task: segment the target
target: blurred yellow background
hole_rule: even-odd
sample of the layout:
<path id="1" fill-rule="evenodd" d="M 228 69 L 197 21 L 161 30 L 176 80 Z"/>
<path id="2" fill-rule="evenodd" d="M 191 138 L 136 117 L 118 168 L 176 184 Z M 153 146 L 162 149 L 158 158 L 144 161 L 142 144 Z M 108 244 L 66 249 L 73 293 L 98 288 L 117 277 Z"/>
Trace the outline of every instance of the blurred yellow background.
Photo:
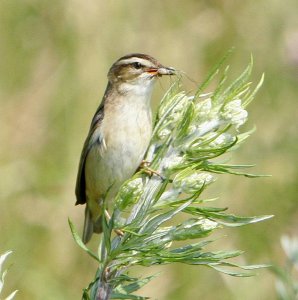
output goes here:
<path id="1" fill-rule="evenodd" d="M 265 82 L 255 101 L 249 106 L 249 121 L 245 128 L 257 127 L 257 132 L 234 154 L 232 162 L 257 164 L 253 171 L 273 175 L 269 178 L 253 179 L 231 176 L 220 176 L 209 192 L 214 196 L 221 196 L 215 206 L 230 206 L 230 211 L 243 215 L 275 214 L 275 218 L 265 222 L 231 230 L 223 230 L 220 235 L 228 235 L 215 243 L 216 249 L 241 249 L 246 251 L 242 258 L 243 263 L 284 263 L 284 257 L 278 240 L 284 233 L 296 235 L 298 227 L 297 182 L 298 145 L 297 141 L 298 97 L 298 0 L 221 1 L 177 0 L 149 1 L 142 0 L 118 1 L 73 0 L 1 0 L 0 5 L 0 95 L 1 99 L 0 120 L 0 197 L 0 254 L 11 248 L 14 252 L 8 261 L 14 263 L 9 271 L 4 293 L 18 288 L 17 299 L 80 299 L 82 290 L 94 277 L 96 262 L 90 258 L 73 242 L 67 222 L 68 215 L 81 231 L 83 220 L 83 207 L 75 207 L 74 185 L 80 152 L 92 117 L 105 89 L 107 68 L 119 57 L 130 52 L 142 52 L 152 55 L 165 64 L 184 71 L 198 82 L 202 81 L 214 64 L 232 47 L 236 48 L 229 63 L 231 67 L 230 76 L 234 79 L 248 63 L 252 53 L 254 58 L 253 82 L 257 83 L 262 73 L 266 74 Z M 157 299 L 219 299 L 275 299 L 274 278 L 268 270 L 260 270 L 258 276 L 246 279 L 232 278 L 202 267 L 175 265 L 144 270 L 149 274 L 163 271 L 159 277 L 142 290 L 142 294 Z M 155 105 L 169 85 L 169 80 L 156 85 L 154 97 Z M 191 81 L 185 80 L 185 89 L 196 88 Z M 90 246 L 95 249 L 99 238 L 94 238 Z"/>

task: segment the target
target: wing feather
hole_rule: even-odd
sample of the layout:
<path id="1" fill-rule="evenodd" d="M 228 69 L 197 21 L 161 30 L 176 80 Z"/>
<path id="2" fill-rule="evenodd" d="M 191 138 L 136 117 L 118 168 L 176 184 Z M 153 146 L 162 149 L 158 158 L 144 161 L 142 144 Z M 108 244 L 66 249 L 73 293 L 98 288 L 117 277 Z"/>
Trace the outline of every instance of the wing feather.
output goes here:
<path id="1" fill-rule="evenodd" d="M 100 134 L 94 139 L 95 132 L 101 124 L 104 116 L 104 105 L 107 98 L 111 91 L 111 86 L 109 83 L 108 85 L 103 98 L 102 102 L 98 108 L 92 120 L 88 135 L 85 141 L 81 155 L 79 165 L 76 182 L 75 195 L 76 193 L 76 205 L 81 204 L 85 204 L 87 199 L 86 198 L 86 192 L 85 171 L 85 165 L 87 156 L 90 150 L 95 143 L 100 143 L 104 148 L 105 144 L 103 138 Z"/>
<path id="2" fill-rule="evenodd" d="M 102 143 L 102 137 L 98 135 L 97 141 L 92 138 L 95 131 L 100 125 L 103 117 L 103 106 L 94 117 L 98 119 L 96 123 L 90 128 L 89 132 L 84 144 L 80 159 L 78 172 L 77 175 L 76 186 L 75 190 L 76 198 L 76 205 L 81 204 L 85 204 L 86 202 L 86 193 L 85 188 L 86 190 L 85 175 L 85 164 L 87 156 L 90 150 L 95 143 Z"/>

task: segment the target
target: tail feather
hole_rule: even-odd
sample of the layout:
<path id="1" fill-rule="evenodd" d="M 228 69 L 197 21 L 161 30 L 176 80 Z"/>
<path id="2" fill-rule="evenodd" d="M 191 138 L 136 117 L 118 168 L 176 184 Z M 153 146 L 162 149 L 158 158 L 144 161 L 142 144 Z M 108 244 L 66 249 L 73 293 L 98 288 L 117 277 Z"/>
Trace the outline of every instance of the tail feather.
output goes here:
<path id="1" fill-rule="evenodd" d="M 92 217 L 90 209 L 86 205 L 85 212 L 85 219 L 84 224 L 83 235 L 82 239 L 84 244 L 88 243 L 89 242 L 91 238 L 93 233 L 98 233 L 99 235 L 102 231 L 102 219 L 101 215 L 94 223 L 94 220 L 92 220 Z"/>

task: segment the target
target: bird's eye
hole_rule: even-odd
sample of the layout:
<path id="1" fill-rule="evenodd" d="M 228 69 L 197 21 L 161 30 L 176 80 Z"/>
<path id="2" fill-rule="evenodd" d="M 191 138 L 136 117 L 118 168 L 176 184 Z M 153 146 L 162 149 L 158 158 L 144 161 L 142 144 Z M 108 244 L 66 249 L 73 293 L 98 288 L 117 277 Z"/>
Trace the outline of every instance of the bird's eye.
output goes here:
<path id="1" fill-rule="evenodd" d="M 136 62 L 132 64 L 135 69 L 141 69 L 142 68 L 142 64 L 138 62 Z"/>

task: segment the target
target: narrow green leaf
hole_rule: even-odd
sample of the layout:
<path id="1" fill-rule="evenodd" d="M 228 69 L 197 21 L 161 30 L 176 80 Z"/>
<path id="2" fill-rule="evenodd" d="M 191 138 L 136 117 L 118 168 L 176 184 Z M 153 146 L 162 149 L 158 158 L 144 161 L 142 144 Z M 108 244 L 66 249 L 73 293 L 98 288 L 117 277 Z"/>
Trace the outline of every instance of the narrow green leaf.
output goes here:
<path id="1" fill-rule="evenodd" d="M 77 233 L 73 224 L 69 218 L 68 217 L 68 221 L 71 232 L 73 237 L 75 241 L 78 245 L 80 247 L 86 252 L 93 258 L 99 262 L 100 262 L 99 258 L 89 249 L 86 246 L 82 241 L 78 234 Z"/>
<path id="2" fill-rule="evenodd" d="M 269 177 L 272 175 L 259 174 L 255 174 L 244 172 L 234 171 L 234 169 L 236 169 L 235 165 L 233 166 L 226 165 L 220 164 L 214 164 L 209 162 L 205 162 L 205 164 L 201 165 L 201 169 L 205 171 L 207 171 L 220 174 L 231 174 L 240 176 L 244 176 L 250 178 Z M 250 165 L 246 165 L 244 166 L 248 166 Z"/>
<path id="3" fill-rule="evenodd" d="M 235 277 L 251 277 L 255 275 L 255 274 L 249 272 L 245 272 L 235 271 L 230 270 L 217 266 L 210 264 L 208 266 L 224 274 L 229 275 Z"/>
<path id="4" fill-rule="evenodd" d="M 268 268 L 272 266 L 269 264 L 256 264 L 254 265 L 246 265 L 248 266 L 235 265 L 236 267 L 246 270 L 253 270 L 257 269 Z"/>
<path id="5" fill-rule="evenodd" d="M 183 210 L 183 211 L 191 214 L 198 215 L 202 215 L 215 220 L 217 222 L 226 226 L 233 227 L 256 223 L 262 221 L 269 219 L 273 217 L 273 215 L 256 216 L 252 217 L 240 217 L 232 214 L 228 214 L 221 212 L 215 212 L 207 209 L 195 207 L 188 207 Z"/>
<path id="6" fill-rule="evenodd" d="M 157 111 L 159 112 L 164 110 L 164 106 L 165 107 L 171 102 L 172 98 L 180 92 L 179 89 L 181 84 L 181 80 L 179 79 L 180 80 L 175 80 L 168 90 L 166 92 L 162 98 L 159 104 L 158 110 Z M 159 119 L 158 117 L 161 115 L 157 115 L 155 122 L 154 127 L 156 127 L 157 122 Z"/>
<path id="7" fill-rule="evenodd" d="M 179 207 L 163 214 L 158 215 L 149 220 L 147 224 L 142 228 L 141 227 L 140 233 L 143 233 L 150 234 L 159 226 L 173 217 L 178 213 L 188 206 L 192 201 L 191 200 L 183 204 Z"/>
<path id="8" fill-rule="evenodd" d="M 249 64 L 241 74 L 226 88 L 222 95 L 223 98 L 225 103 L 233 99 L 250 85 L 251 84 L 247 82 L 248 79 L 251 74 L 253 63 L 253 61 L 252 58 Z"/>
<path id="9" fill-rule="evenodd" d="M 203 241 L 191 244 L 186 245 L 170 250 L 170 252 L 176 254 L 176 255 L 180 253 L 185 253 L 196 252 L 202 249 L 207 245 L 213 242 L 214 241 L 209 240 L 205 240 L 207 241 Z"/>
<path id="10" fill-rule="evenodd" d="M 194 112 L 194 106 L 193 102 L 189 102 L 186 109 L 182 119 L 179 125 L 178 126 L 176 139 L 176 143 L 178 143 L 178 140 L 184 136 L 187 135 L 187 131 L 191 122 L 193 118 Z"/>
<path id="11" fill-rule="evenodd" d="M 126 285 L 122 285 L 121 287 L 117 287 L 117 291 L 125 291 L 125 293 L 130 294 L 138 290 L 149 282 L 153 279 L 157 277 L 155 276 L 150 276 L 145 278 L 137 280 L 134 282 L 130 284 Z"/>
<path id="12" fill-rule="evenodd" d="M 88 293 L 89 292 L 84 289 L 83 291 L 82 300 L 90 300 L 90 298 Z"/>
<path id="13" fill-rule="evenodd" d="M 225 69 L 223 74 L 218 84 L 218 85 L 213 94 L 211 97 L 213 103 L 217 104 L 223 89 L 225 81 L 226 81 L 229 68 L 229 66 L 228 65 Z"/>
<path id="14" fill-rule="evenodd" d="M 6 251 L 5 253 L 0 256 L 0 272 L 1 274 L 3 263 L 4 265 L 4 262 L 8 256 L 12 253 L 11 249 L 10 251 Z"/>
<path id="15" fill-rule="evenodd" d="M 8 296 L 3 300 L 12 300 L 18 291 L 19 290 L 16 290 L 13 292 Z"/>
<path id="16" fill-rule="evenodd" d="M 249 96 L 243 103 L 243 106 L 244 108 L 247 107 L 254 98 L 256 94 L 259 90 L 263 84 L 264 80 L 265 74 L 263 73 L 259 82 L 254 90 Z"/>
<path id="17" fill-rule="evenodd" d="M 123 299 L 140 300 L 144 300 L 149 299 L 149 297 L 145 297 L 133 295 L 126 294 L 116 293 L 112 293 L 111 298 L 112 299 Z"/>
<path id="18" fill-rule="evenodd" d="M 209 84 L 217 74 L 218 74 L 219 70 L 226 61 L 230 56 L 234 49 L 232 47 L 223 57 L 213 68 L 207 76 L 205 80 L 203 82 L 199 87 L 197 91 L 196 90 L 195 98 L 199 96 L 201 93 Z"/>

